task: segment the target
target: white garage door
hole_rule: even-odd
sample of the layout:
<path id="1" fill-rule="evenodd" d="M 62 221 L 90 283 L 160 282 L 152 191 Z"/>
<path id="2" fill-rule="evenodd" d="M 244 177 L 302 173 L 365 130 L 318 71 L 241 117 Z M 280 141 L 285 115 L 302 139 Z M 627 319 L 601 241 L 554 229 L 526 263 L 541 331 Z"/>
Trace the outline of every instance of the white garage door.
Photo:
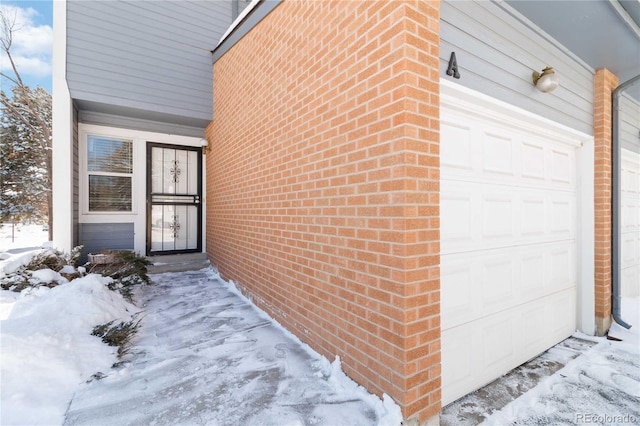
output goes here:
<path id="1" fill-rule="evenodd" d="M 621 149 L 621 224 L 620 231 L 621 251 L 620 255 L 621 267 L 621 295 L 627 297 L 635 297 L 640 296 L 640 154 L 626 149 Z"/>
<path id="2" fill-rule="evenodd" d="M 573 134 L 545 120 L 533 120 L 533 115 L 514 111 L 505 104 L 473 99 L 473 93 L 466 91 L 464 100 L 447 86 L 443 88 L 441 100 L 441 235 L 442 402 L 443 406 L 484 385 L 569 336 L 576 330 L 576 286 L 578 270 L 578 185 L 577 178 L 579 142 Z"/>

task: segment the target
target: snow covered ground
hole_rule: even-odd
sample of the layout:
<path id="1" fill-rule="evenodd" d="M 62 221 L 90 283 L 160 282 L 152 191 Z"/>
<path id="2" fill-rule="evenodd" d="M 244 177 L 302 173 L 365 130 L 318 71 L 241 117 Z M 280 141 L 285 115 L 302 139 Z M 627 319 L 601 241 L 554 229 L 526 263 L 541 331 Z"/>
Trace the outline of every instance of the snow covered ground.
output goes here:
<path id="1" fill-rule="evenodd" d="M 119 425 L 123 424 L 184 425 L 309 425 L 326 426 L 349 425 L 379 425 L 398 426 L 401 421 L 400 409 L 387 397 L 384 402 L 352 381 L 342 372 L 339 359 L 332 363 L 312 350 L 253 305 L 230 284 L 224 282 L 210 268 L 200 271 L 153 275 L 153 285 L 141 288 L 137 296 L 145 310 L 145 316 L 128 364 L 108 373 L 108 377 L 85 386 L 75 394 L 65 421 L 65 425 Z"/>
<path id="2" fill-rule="evenodd" d="M 523 425 L 560 424 L 640 424 L 640 298 L 623 298 L 622 311 L 628 314 L 624 319 L 634 325 L 629 331 L 614 323 L 608 335 L 622 339 L 621 342 L 587 336 L 577 333 L 577 337 L 598 342 L 594 346 L 578 357 L 568 362 L 565 367 L 540 382 L 537 386 L 489 417 L 483 424 L 499 426 L 513 424 Z"/>
<path id="3" fill-rule="evenodd" d="M 366 425 L 397 426 L 401 420 L 400 408 L 388 396 L 381 400 L 353 382 L 342 372 L 339 359 L 331 363 L 313 351 L 255 307 L 230 284 L 222 282 L 211 268 L 197 272 L 155 275 L 155 285 L 142 288 L 137 295 L 144 310 L 143 324 L 127 362 L 115 369 L 110 367 L 117 362 L 116 350 L 90 334 L 94 326 L 113 320 L 127 321 L 140 309 L 124 301 L 120 295 L 107 289 L 108 278 L 91 275 L 49 289 L 44 287 L 19 293 L 0 290 L 0 374 L 1 380 L 0 425 L 121 424 L 198 424 L 221 425 L 231 424 L 316 425 Z M 0 262 L 0 267 L 15 264 L 15 258 Z M 106 374 L 101 380 L 91 380 L 95 373 Z M 52 275 L 52 271 L 44 271 L 35 275 Z"/>
<path id="4" fill-rule="evenodd" d="M 231 284 L 222 282 L 212 269 L 194 272 L 156 275 L 157 284 L 140 290 L 138 297 L 140 308 L 129 304 L 119 294 L 106 289 L 107 278 L 91 275 L 51 288 L 42 287 L 17 293 L 0 290 L 0 425 L 116 424 L 231 424 L 398 425 L 401 419 L 398 407 L 388 398 L 382 401 L 348 379 L 341 370 L 339 360 L 332 363 L 317 354 L 250 304 Z M 486 425 L 524 424 L 640 424 L 640 299 L 623 299 L 623 318 L 635 326 L 629 331 L 614 324 L 610 334 L 624 341 L 620 342 L 580 335 L 597 343 L 564 367 L 500 410 L 486 415 Z M 114 370 L 110 367 L 117 361 L 116 350 L 90 334 L 94 326 L 113 320 L 126 321 L 142 308 L 146 313 L 129 362 Z M 0 271 L 28 261 L 28 253 L 5 254 L 6 259 L 0 261 Z M 106 374 L 104 379 L 91 381 L 91 377 L 98 372 Z M 43 271 L 38 275 L 53 275 L 53 271 Z"/>
<path id="5" fill-rule="evenodd" d="M 0 380 L 0 425 L 51 425 L 62 424 L 67 407 L 75 391 L 96 372 L 109 370 L 112 364 L 117 361 L 116 348 L 105 345 L 100 338 L 91 335 L 94 326 L 116 319 L 127 320 L 139 309 L 125 301 L 119 294 L 107 289 L 106 285 L 109 279 L 96 275 L 90 275 L 50 289 L 46 287 L 31 288 L 18 293 L 0 290 Z"/>
<path id="6" fill-rule="evenodd" d="M 43 225 L 32 224 L 28 225 L 24 224 L 16 224 L 14 229 L 11 224 L 4 224 L 0 225 L 0 253 L 11 250 L 14 251 L 17 249 L 25 248 L 42 247 L 48 240 L 48 231 L 43 231 Z"/>

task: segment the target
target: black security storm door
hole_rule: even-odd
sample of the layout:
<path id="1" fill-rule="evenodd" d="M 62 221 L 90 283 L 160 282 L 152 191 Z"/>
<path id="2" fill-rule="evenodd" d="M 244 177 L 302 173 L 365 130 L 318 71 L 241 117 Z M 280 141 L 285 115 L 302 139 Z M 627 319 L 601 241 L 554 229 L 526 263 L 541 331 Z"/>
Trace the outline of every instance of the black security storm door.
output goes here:
<path id="1" fill-rule="evenodd" d="M 200 252 L 202 248 L 202 155 L 201 148 L 187 147 L 153 143 L 147 144 L 147 255 L 175 254 L 180 253 Z"/>

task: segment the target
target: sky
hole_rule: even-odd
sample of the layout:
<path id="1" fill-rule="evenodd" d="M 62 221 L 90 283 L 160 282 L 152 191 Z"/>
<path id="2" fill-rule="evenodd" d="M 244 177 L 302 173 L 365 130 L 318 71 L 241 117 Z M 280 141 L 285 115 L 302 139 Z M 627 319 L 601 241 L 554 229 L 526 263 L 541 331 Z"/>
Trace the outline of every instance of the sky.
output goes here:
<path id="1" fill-rule="evenodd" d="M 11 51 L 21 76 L 25 84 L 33 88 L 39 86 L 44 88 L 51 93 L 52 87 L 51 73 L 52 69 L 53 19 L 53 0 L 0 0 L 0 8 L 4 14 L 12 19 L 15 17 L 16 24 L 13 39 L 13 45 Z M 13 77 L 13 73 L 7 59 L 4 55 L 0 55 L 0 67 L 3 72 Z M 2 78 L 2 90 L 11 91 L 12 82 Z"/>

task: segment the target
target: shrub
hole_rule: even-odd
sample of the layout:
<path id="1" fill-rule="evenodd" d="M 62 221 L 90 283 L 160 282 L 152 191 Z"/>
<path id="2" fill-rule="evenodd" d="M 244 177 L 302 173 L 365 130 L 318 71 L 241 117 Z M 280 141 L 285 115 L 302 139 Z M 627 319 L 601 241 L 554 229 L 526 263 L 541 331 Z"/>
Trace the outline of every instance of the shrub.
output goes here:
<path id="1" fill-rule="evenodd" d="M 141 319 L 136 320 L 135 314 L 131 321 L 118 323 L 114 325 L 115 320 L 95 327 L 94 328 L 91 334 L 101 338 L 103 342 L 110 346 L 118 346 L 118 357 L 121 358 L 128 352 L 132 338 L 138 330 Z"/>
<path id="2" fill-rule="evenodd" d="M 113 282 L 109 285 L 110 290 L 119 291 L 126 299 L 132 302 L 132 294 L 134 285 L 149 284 L 150 280 L 147 274 L 147 266 L 151 264 L 146 258 L 130 251 L 114 251 L 104 250 L 99 253 L 112 256 L 113 262 L 106 264 L 96 264 L 90 266 L 89 272 L 107 275 L 113 278 Z"/>
<path id="3" fill-rule="evenodd" d="M 29 263 L 20 267 L 14 272 L 0 279 L 0 288 L 19 292 L 29 287 L 36 287 L 43 286 L 54 287 L 60 284 L 56 281 L 48 282 L 33 282 L 31 279 L 32 272 L 44 269 L 50 269 L 56 272 L 61 272 L 65 266 L 70 265 L 75 267 L 82 252 L 83 246 L 76 246 L 69 254 L 56 250 L 50 249 L 38 253 L 31 259 Z M 76 272 L 72 274 L 65 273 L 61 274 L 68 280 L 78 277 L 80 274 Z"/>
<path id="4" fill-rule="evenodd" d="M 50 269 L 58 272 L 62 270 L 66 265 L 77 266 L 77 263 L 83 248 L 82 244 L 73 248 L 69 254 L 67 254 L 58 250 L 49 250 L 39 253 L 35 256 L 32 259 L 28 264 L 24 266 L 25 270 L 34 271 L 42 269 Z"/>

